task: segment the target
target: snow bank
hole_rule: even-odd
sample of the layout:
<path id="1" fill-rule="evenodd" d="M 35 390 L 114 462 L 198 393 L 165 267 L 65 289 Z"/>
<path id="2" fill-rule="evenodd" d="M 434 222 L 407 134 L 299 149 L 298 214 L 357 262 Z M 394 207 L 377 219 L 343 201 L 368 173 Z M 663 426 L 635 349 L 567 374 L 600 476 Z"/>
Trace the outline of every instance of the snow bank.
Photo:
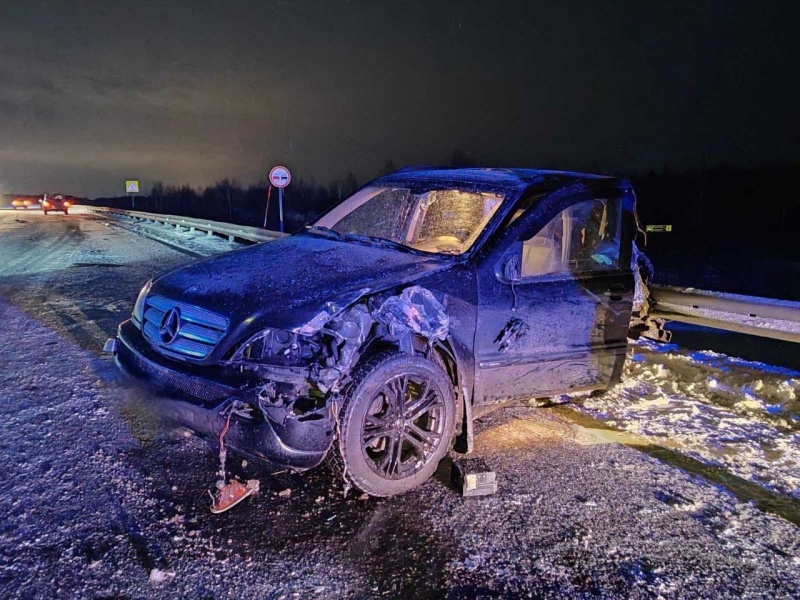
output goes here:
<path id="1" fill-rule="evenodd" d="M 738 476 L 800 499 L 800 373 L 763 364 L 736 359 L 712 352 L 687 352 L 674 345 L 662 345 L 643 340 L 631 347 L 622 382 L 607 393 L 594 398 L 582 397 L 576 401 L 583 411 L 621 429 L 635 433 L 707 463 L 723 466 Z"/>

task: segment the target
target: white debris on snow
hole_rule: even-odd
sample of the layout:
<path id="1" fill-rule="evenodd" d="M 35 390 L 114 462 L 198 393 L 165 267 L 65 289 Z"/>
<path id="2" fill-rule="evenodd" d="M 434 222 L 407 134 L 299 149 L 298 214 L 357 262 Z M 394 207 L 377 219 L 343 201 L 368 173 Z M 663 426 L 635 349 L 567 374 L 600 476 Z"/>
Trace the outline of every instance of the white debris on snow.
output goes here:
<path id="1" fill-rule="evenodd" d="M 163 582 L 170 576 L 174 575 L 174 573 L 168 571 L 164 571 L 157 568 L 153 568 L 150 573 L 149 580 L 152 583 L 159 583 Z"/>
<path id="2" fill-rule="evenodd" d="M 800 373 L 734 358 L 708 351 L 691 353 L 677 347 L 642 340 L 632 345 L 621 383 L 599 397 L 579 397 L 576 402 L 583 411 L 612 425 L 639 435 L 707 463 L 723 466 L 735 475 L 800 499 Z"/>

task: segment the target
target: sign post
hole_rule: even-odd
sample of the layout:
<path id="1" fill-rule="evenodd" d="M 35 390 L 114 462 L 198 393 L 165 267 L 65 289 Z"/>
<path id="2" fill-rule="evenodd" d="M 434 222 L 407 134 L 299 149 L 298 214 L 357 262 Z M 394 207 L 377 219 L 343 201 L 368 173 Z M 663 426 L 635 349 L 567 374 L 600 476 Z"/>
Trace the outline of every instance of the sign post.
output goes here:
<path id="1" fill-rule="evenodd" d="M 139 185 L 139 180 L 126 180 L 125 183 L 126 194 L 130 197 L 130 193 L 136 194 L 140 192 Z M 135 195 L 133 200 L 132 198 L 132 206 L 135 210 Z"/>
<path id="2" fill-rule="evenodd" d="M 270 184 L 279 189 L 279 208 L 280 232 L 284 232 L 283 199 L 283 188 L 287 187 L 291 181 L 291 173 L 285 166 L 277 165 L 270 170 L 269 177 Z"/>
<path id="3" fill-rule="evenodd" d="M 265 210 L 264 222 L 263 226 L 266 230 L 268 213 L 272 187 L 271 183 L 268 187 L 267 200 Z"/>

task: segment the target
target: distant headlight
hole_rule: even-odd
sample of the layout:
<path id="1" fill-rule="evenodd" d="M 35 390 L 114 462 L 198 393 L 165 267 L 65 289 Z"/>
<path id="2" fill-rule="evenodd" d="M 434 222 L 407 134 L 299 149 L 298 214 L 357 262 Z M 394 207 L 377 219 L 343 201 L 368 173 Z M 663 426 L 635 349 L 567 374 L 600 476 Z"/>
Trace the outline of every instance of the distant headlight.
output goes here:
<path id="1" fill-rule="evenodd" d="M 146 297 L 152 287 L 153 281 L 149 280 L 142 288 L 135 302 L 132 314 L 132 320 L 135 326 L 141 329 L 141 324 L 143 319 Z"/>

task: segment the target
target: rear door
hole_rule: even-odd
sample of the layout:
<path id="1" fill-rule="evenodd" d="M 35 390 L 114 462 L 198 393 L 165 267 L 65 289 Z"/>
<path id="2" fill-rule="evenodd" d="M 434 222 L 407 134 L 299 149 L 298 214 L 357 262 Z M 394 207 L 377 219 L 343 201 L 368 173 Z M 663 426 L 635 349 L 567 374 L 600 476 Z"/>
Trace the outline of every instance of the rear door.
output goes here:
<path id="1" fill-rule="evenodd" d="M 624 360 L 634 285 L 630 262 L 632 231 L 632 199 L 626 190 L 617 188 L 593 189 L 581 185 L 530 204 L 510 223 L 478 266 L 478 311 L 475 343 L 476 365 L 476 402 L 481 403 L 546 396 L 575 390 L 606 387 L 618 375 Z"/>

